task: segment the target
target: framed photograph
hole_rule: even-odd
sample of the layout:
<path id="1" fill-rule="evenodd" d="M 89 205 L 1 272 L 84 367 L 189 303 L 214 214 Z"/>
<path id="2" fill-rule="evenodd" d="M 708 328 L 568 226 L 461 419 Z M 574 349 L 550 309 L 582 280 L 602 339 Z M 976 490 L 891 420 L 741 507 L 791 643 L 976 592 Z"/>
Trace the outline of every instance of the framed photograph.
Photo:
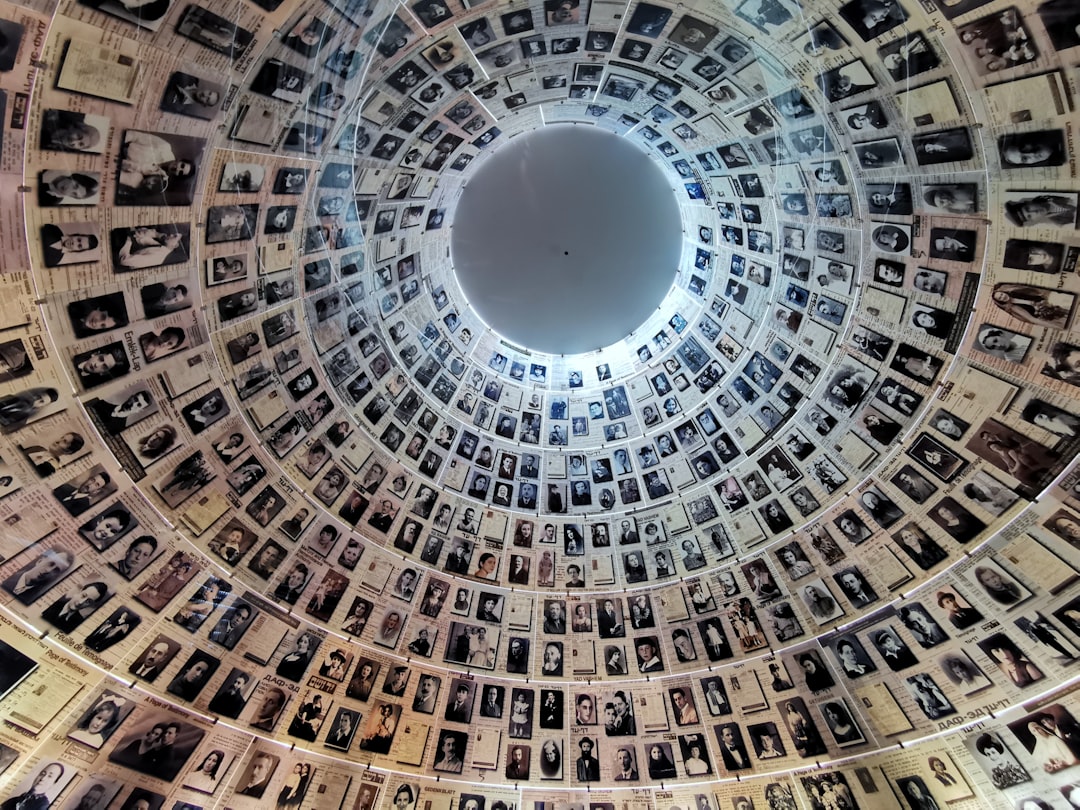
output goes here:
<path id="1" fill-rule="evenodd" d="M 40 243 L 45 267 L 56 267 L 79 264 L 95 263 L 101 260 L 100 228 L 97 222 L 68 222 L 59 224 L 48 223 L 40 227 Z"/>
<path id="2" fill-rule="evenodd" d="M 197 763 L 195 767 L 186 772 L 182 779 L 183 785 L 195 791 L 209 795 L 215 793 L 227 774 L 235 760 L 235 755 L 220 749 L 210 749 Z M 236 714 L 226 714 L 226 716 L 235 718 Z"/>
<path id="3" fill-rule="evenodd" d="M 1045 678 L 1045 672 L 1005 633 L 995 633 L 976 642 L 979 647 L 997 666 L 1001 673 L 1012 685 L 1022 688 L 1038 682 Z"/>
<path id="4" fill-rule="evenodd" d="M 329 725 L 329 729 L 324 740 L 324 745 L 329 748 L 344 752 L 349 750 L 358 728 L 362 716 L 360 712 L 340 706 L 334 719 Z M 302 800 L 302 795 L 298 797 Z"/>
<path id="5" fill-rule="evenodd" d="M 220 665 L 220 660 L 206 652 L 198 650 L 191 654 L 168 685 L 166 691 L 184 701 L 192 702 L 197 697 Z"/>
<path id="6" fill-rule="evenodd" d="M 834 597 L 827 584 L 820 577 L 800 583 L 798 590 L 799 596 L 819 627 L 845 615 L 842 606 Z"/>
<path id="7" fill-rule="evenodd" d="M 1016 364 L 1022 364 L 1033 341 L 1033 337 L 989 323 L 983 323 L 978 328 L 972 348 L 981 353 Z"/>
<path id="8" fill-rule="evenodd" d="M 818 705 L 818 711 L 824 721 L 829 733 L 838 747 L 845 748 L 865 742 L 862 730 L 849 709 L 847 701 L 841 697 Z"/>
<path id="9" fill-rule="evenodd" d="M 934 52 L 926 37 L 921 33 L 906 32 L 903 36 L 879 48 L 878 55 L 882 64 L 894 80 L 901 81 L 936 68 L 940 65 L 940 59 Z"/>
<path id="10" fill-rule="evenodd" d="M 991 686 L 992 682 L 972 660 L 968 654 L 962 650 L 946 653 L 938 657 L 937 661 L 942 671 L 955 688 L 959 689 L 965 696 L 973 694 Z"/>
<path id="11" fill-rule="evenodd" d="M 207 244 L 215 244 L 231 241 L 249 240 L 254 238 L 259 210 L 259 204 L 245 204 L 241 205 L 226 205 L 212 206 L 207 209 L 205 239 Z"/>
<path id="12" fill-rule="evenodd" d="M 729 770 L 744 770 L 752 767 L 739 723 L 732 722 L 718 725 L 714 728 L 718 741 L 723 764 Z"/>
<path id="13" fill-rule="evenodd" d="M 870 170 L 894 168 L 905 163 L 900 143 L 896 138 L 885 138 L 878 140 L 859 143 L 855 144 L 855 152 L 860 164 L 863 169 Z"/>
<path id="14" fill-rule="evenodd" d="M 996 75 L 1001 71 L 1006 70 L 1035 61 L 1039 53 L 1018 9 L 1014 6 L 992 15 L 980 18 L 957 28 L 957 33 L 963 46 L 963 52 L 979 75 Z"/>
<path id="15" fill-rule="evenodd" d="M 125 130 L 119 151 L 117 184 L 115 201 L 117 205 L 149 205 L 182 206 L 191 204 L 202 156 L 206 143 L 204 139 L 166 133 L 158 133 L 135 130 Z"/>
<path id="16" fill-rule="evenodd" d="M 0 23 L 0 34 L 4 39 L 4 44 L 0 51 L 0 72 L 8 72 L 13 69 L 25 30 L 25 25 L 12 21 L 5 20 Z"/>
<path id="17" fill-rule="evenodd" d="M 149 712 L 139 718 L 138 722 L 128 728 L 128 732 L 109 753 L 109 761 L 144 774 L 169 781 L 174 779 L 203 739 L 205 732 L 193 724 L 175 719 L 171 714 Z M 146 741 L 156 735 L 162 735 L 158 750 L 164 749 L 168 757 L 147 759 L 141 752 L 145 749 Z"/>
<path id="18" fill-rule="evenodd" d="M 310 742 L 314 742 L 333 707 L 332 695 L 310 689 L 300 698 L 300 702 L 287 730 L 288 735 Z"/>
<path id="19" fill-rule="evenodd" d="M 100 154 L 104 151 L 111 128 L 111 121 L 108 117 L 57 109 L 45 109 L 42 113 L 39 147 L 43 150 L 77 153 Z"/>
<path id="20" fill-rule="evenodd" d="M 142 586 L 135 595 L 135 599 L 157 613 L 182 590 L 190 581 L 201 573 L 202 565 L 186 553 L 178 552 L 171 556 L 167 562 L 153 574 L 145 580 Z M 133 666 L 131 671 L 141 677 L 146 677 Z M 178 650 L 179 646 L 170 640 L 169 644 Z"/>
<path id="21" fill-rule="evenodd" d="M 277 768 L 280 763 L 280 756 L 258 749 L 253 751 L 247 763 L 240 772 L 238 783 L 245 786 L 236 790 L 237 795 L 251 797 L 257 799 L 262 799 Z"/>
<path id="22" fill-rule="evenodd" d="M 627 25 L 627 32 L 636 36 L 641 36 L 652 39 L 657 39 L 670 18 L 672 13 L 671 9 L 646 3 L 637 3 Z"/>
<path id="23" fill-rule="evenodd" d="M 40 759 L 24 779 L 10 788 L 10 796 L 5 803 L 12 807 L 26 806 L 31 802 L 36 802 L 38 807 L 46 808 L 52 804 L 77 775 L 73 768 L 54 760 Z"/>
<path id="24" fill-rule="evenodd" d="M 875 88 L 877 83 L 872 74 L 861 59 L 857 59 L 820 74 L 816 78 L 817 83 L 830 102 L 836 102 L 866 92 Z"/>
<path id="25" fill-rule="evenodd" d="M 870 42 L 880 36 L 905 22 L 909 15 L 900 4 L 889 4 L 882 12 L 873 0 L 852 0 L 840 7 L 839 14 L 864 42 Z"/>
<path id="26" fill-rule="evenodd" d="M 1044 130 L 1019 133 L 1013 133 L 999 137 L 997 144 L 1001 169 L 1014 169 L 1059 166 L 1066 162 L 1068 153 L 1063 130 Z"/>
<path id="27" fill-rule="evenodd" d="M 1007 191 L 1003 194 L 1005 218 L 1012 224 L 1018 227 L 1035 227 L 1044 226 L 1071 228 L 1075 228 L 1077 206 L 1080 194 L 1072 192 Z"/>
<path id="28" fill-rule="evenodd" d="M 212 120 L 217 117 L 227 89 L 225 85 L 179 71 L 172 73 L 165 86 L 160 104 L 161 111 L 207 120 Z"/>
<path id="29" fill-rule="evenodd" d="M 941 340 L 948 338 L 952 331 L 955 319 L 955 313 L 922 304 L 915 304 L 909 309 L 910 319 L 910 326 L 922 330 L 927 336 Z"/>
<path id="30" fill-rule="evenodd" d="M 203 46 L 229 57 L 235 61 L 243 56 L 254 38 L 253 33 L 234 24 L 222 17 L 197 4 L 190 4 L 176 25 L 177 32 Z"/>
<path id="31" fill-rule="evenodd" d="M 190 242 L 190 222 L 164 223 L 135 227 L 114 228 L 110 232 L 110 244 L 114 272 L 123 272 L 183 263 L 191 257 Z"/>
<path id="32" fill-rule="evenodd" d="M 277 170 L 273 186 L 273 194 L 288 194 L 292 195 L 301 194 L 306 190 L 309 173 L 308 169 L 300 167 L 284 167 Z"/>
<path id="33" fill-rule="evenodd" d="M 912 143 L 917 163 L 922 166 L 943 164 L 969 160 L 975 155 L 969 131 L 963 127 L 912 136 Z"/>
<path id="34" fill-rule="evenodd" d="M 78 788 L 70 797 L 65 807 L 77 808 L 82 804 L 91 807 L 107 807 L 115 798 L 124 785 L 122 781 L 115 779 L 107 778 L 100 774 L 95 774 L 80 782 Z M 14 754 L 14 750 L 5 748 Z"/>
<path id="35" fill-rule="evenodd" d="M 1028 324 L 1056 329 L 1065 329 L 1072 318 L 1076 304 L 1076 296 L 1070 293 L 1047 288 L 1013 283 L 999 283 L 994 285 L 992 299 L 996 306 L 1014 318 Z"/>
<path id="36" fill-rule="evenodd" d="M 1031 776 L 1018 761 L 1000 736 L 993 732 L 985 731 L 972 734 L 965 738 L 964 743 L 971 753 L 973 758 L 991 780 L 995 788 L 1001 790 L 1031 781 Z"/>
<path id="37" fill-rule="evenodd" d="M 969 462 L 948 448 L 935 438 L 924 432 L 917 437 L 906 450 L 907 455 L 913 459 L 943 482 L 948 483 L 955 479 L 967 466 Z"/>
<path id="38" fill-rule="evenodd" d="M 97 627 L 86 636 L 84 643 L 86 647 L 100 654 L 110 647 L 124 640 L 141 624 L 142 618 L 127 607 L 120 607 L 107 616 Z"/>
<path id="39" fill-rule="evenodd" d="M 464 766 L 469 734 L 464 731 L 444 730 L 440 731 L 436 752 L 435 761 L 432 767 L 435 771 L 460 774 Z"/>
<path id="40" fill-rule="evenodd" d="M 68 170 L 53 169 L 39 172 L 37 193 L 38 205 L 42 207 L 77 205 L 96 205 L 100 203 L 101 176 L 100 172 L 76 172 Z"/>
<path id="41" fill-rule="evenodd" d="M 977 506 L 995 517 L 999 517 L 1016 503 L 1020 496 L 1012 489 L 983 470 L 977 470 L 963 489 L 963 494 Z"/>
<path id="42" fill-rule="evenodd" d="M 207 286 L 211 286 L 245 280 L 248 276 L 250 257 L 244 253 L 206 259 L 205 269 Z M 291 280 L 287 283 L 292 284 Z"/>
<path id="43" fill-rule="evenodd" d="M 977 183 L 927 183 L 923 185 L 922 201 L 929 210 L 947 214 L 963 215 L 978 212 L 982 207 L 979 201 L 979 188 Z M 1006 262 L 1007 266 L 1012 266 Z"/>
<path id="44" fill-rule="evenodd" d="M 1012 575 L 999 563 L 990 556 L 980 560 L 973 566 L 964 571 L 963 575 L 966 580 L 974 585 L 995 603 L 1009 609 L 1031 598 L 1033 593 Z"/>
<path id="45" fill-rule="evenodd" d="M 1049 482 L 1061 467 L 1061 461 L 1055 451 L 997 420 L 987 418 L 964 446 L 969 450 L 999 469 L 1015 478 L 1025 490 L 1036 491 L 1045 482 Z"/>

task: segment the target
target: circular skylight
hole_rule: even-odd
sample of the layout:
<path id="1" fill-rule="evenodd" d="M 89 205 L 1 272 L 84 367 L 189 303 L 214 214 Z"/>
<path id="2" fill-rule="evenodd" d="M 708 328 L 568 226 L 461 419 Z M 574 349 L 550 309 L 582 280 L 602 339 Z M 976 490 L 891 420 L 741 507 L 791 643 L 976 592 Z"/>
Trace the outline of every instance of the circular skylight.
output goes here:
<path id="1" fill-rule="evenodd" d="M 454 216 L 451 244 L 455 275 L 472 307 L 494 330 L 513 343 L 552 354 L 572 354 L 598 349 L 619 341 L 640 326 L 668 292 L 678 264 L 681 239 L 680 215 L 669 181 L 658 165 L 635 144 L 617 135 L 583 126 L 551 126 L 516 138 L 487 158 L 466 185 Z"/>

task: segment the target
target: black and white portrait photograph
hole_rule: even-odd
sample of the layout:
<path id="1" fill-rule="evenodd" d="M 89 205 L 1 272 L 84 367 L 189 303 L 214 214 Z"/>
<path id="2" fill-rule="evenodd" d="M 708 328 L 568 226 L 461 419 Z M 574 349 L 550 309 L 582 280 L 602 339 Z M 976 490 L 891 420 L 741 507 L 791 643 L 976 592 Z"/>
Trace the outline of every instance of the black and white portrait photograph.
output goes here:
<path id="1" fill-rule="evenodd" d="M 905 22 L 909 16 L 901 4 L 875 2 L 877 0 L 852 0 L 839 8 L 840 15 L 856 33 L 861 38 L 867 43 Z"/>
<path id="2" fill-rule="evenodd" d="M 922 202 L 933 212 L 962 215 L 975 212 L 981 209 L 978 185 L 973 183 L 925 183 L 923 187 Z"/>
<path id="3" fill-rule="evenodd" d="M 906 33 L 905 35 L 878 49 L 879 59 L 891 77 L 898 82 L 939 67 L 941 61 L 926 38 L 922 33 Z"/>
<path id="4" fill-rule="evenodd" d="M 1005 328 L 992 323 L 983 323 L 978 327 L 972 346 L 978 352 L 1016 364 L 1023 363 L 1033 339 L 1028 335 Z"/>
<path id="5" fill-rule="evenodd" d="M 988 731 L 973 733 L 965 737 L 964 742 L 978 765 L 991 780 L 993 786 L 999 790 L 1026 783 L 1031 781 L 1031 777 L 1027 770 L 1022 766 L 999 734 Z"/>
<path id="6" fill-rule="evenodd" d="M 1016 169 L 1050 167 L 1060 166 L 1066 162 L 1068 155 L 1064 130 L 1043 130 L 1029 132 L 1013 133 L 999 137 L 997 144 L 1001 167 L 1006 170 Z"/>
<path id="7" fill-rule="evenodd" d="M 964 55 L 977 73 L 984 75 L 990 75 L 1034 61 L 1038 56 L 1039 52 L 1017 9 L 1013 7 L 1004 9 L 1001 13 L 983 17 L 958 27 L 957 33 L 963 46 Z"/>
<path id="8" fill-rule="evenodd" d="M 205 120 L 213 120 L 218 114 L 225 96 L 226 87 L 216 81 L 179 71 L 172 73 L 166 85 L 161 98 L 160 107 L 163 111 Z"/>
<path id="9" fill-rule="evenodd" d="M 877 83 L 869 69 L 860 58 L 830 70 L 817 76 L 816 81 L 828 100 L 832 102 L 838 102 L 850 97 L 859 95 L 877 87 Z"/>
<path id="10" fill-rule="evenodd" d="M 1053 449 L 1028 437 L 1023 433 L 995 419 L 986 419 L 973 433 L 965 447 L 989 463 L 1016 479 L 1022 487 L 1033 492 L 1043 482 L 1053 477 L 1060 468 L 1060 463 Z"/>
<path id="11" fill-rule="evenodd" d="M 1024 602 L 1033 595 L 1030 590 L 1006 570 L 1001 564 L 989 556 L 978 561 L 975 565 L 964 572 L 965 579 L 995 602 L 1008 608 Z"/>
<path id="12" fill-rule="evenodd" d="M 57 224 L 49 223 L 40 227 L 40 243 L 45 267 L 57 267 L 69 265 L 92 263 L 100 261 L 102 255 L 101 246 L 100 228 L 96 222 L 85 221 Z"/>
<path id="13" fill-rule="evenodd" d="M 77 775 L 75 769 L 70 765 L 66 766 L 61 762 L 42 759 L 34 767 L 32 771 L 20 782 L 10 787 L 8 798 L 2 803 L 12 808 L 36 807 L 41 808 L 48 808 Z"/>
<path id="14" fill-rule="evenodd" d="M 205 239 L 207 244 L 214 244 L 232 241 L 252 239 L 255 233 L 259 209 L 257 204 L 211 206 L 207 209 L 206 218 Z"/>
<path id="15" fill-rule="evenodd" d="M 990 687 L 992 683 L 986 675 L 972 660 L 966 651 L 956 651 L 938 656 L 937 661 L 947 679 L 966 696 Z"/>
<path id="16" fill-rule="evenodd" d="M 111 129 L 111 120 L 106 116 L 56 109 L 45 109 L 42 115 L 39 146 L 43 150 L 77 153 L 98 154 L 102 153 L 108 141 L 108 135 Z"/>
<path id="17" fill-rule="evenodd" d="M 975 154 L 969 131 L 965 128 L 956 128 L 912 136 L 912 145 L 918 165 L 924 166 L 958 162 L 970 160 Z"/>
<path id="18" fill-rule="evenodd" d="M 1072 319 L 1077 299 L 1074 294 L 1031 285 L 1003 282 L 994 285 L 992 292 L 992 301 L 1000 309 L 1012 317 L 1027 324 L 1063 330 Z"/>
<path id="19" fill-rule="evenodd" d="M 922 432 L 906 451 L 909 456 L 940 480 L 948 483 L 967 467 L 968 462 L 939 441 L 928 434 Z"/>
<path id="20" fill-rule="evenodd" d="M 136 0 L 79 0 L 82 4 L 111 15 L 120 19 L 151 31 L 157 31 L 168 13 L 172 5 L 171 0 L 158 0 L 157 2 L 141 3 Z"/>
<path id="21" fill-rule="evenodd" d="M 109 753 L 109 761 L 152 777 L 171 781 L 176 777 L 204 736 L 204 731 L 191 723 L 175 719 L 173 715 L 162 713 L 146 713 L 138 718 L 134 724 L 128 726 L 126 735 L 121 737 Z"/>
<path id="22" fill-rule="evenodd" d="M 1073 228 L 1076 224 L 1076 216 L 1079 194 L 1073 192 L 1057 193 L 1041 193 L 1037 191 L 1006 191 L 1004 195 L 1004 216 L 1009 223 L 1019 228 L 1033 228 L 1043 226 Z"/>
<path id="23" fill-rule="evenodd" d="M 855 635 L 844 635 L 833 641 L 829 645 L 835 656 L 837 664 L 846 677 L 850 679 L 856 679 L 877 671 L 877 667 L 872 660 L 862 642 Z"/>
<path id="24" fill-rule="evenodd" d="M 79 205 L 96 205 L 100 203 L 101 177 L 100 172 L 79 172 L 54 169 L 40 172 L 38 176 L 38 205 L 44 207 Z"/>
<path id="25" fill-rule="evenodd" d="M 842 748 L 863 743 L 865 738 L 855 718 L 852 714 L 846 702 L 842 697 L 822 704 L 818 709 L 833 740 L 838 747 Z"/>
<path id="26" fill-rule="evenodd" d="M 182 263 L 188 260 L 191 254 L 190 243 L 190 223 L 179 222 L 112 229 L 109 234 L 111 254 L 114 270 L 118 272 L 132 271 Z"/>
<path id="27" fill-rule="evenodd" d="M 167 133 L 158 133 L 135 130 L 125 130 L 120 147 L 116 194 L 116 205 L 154 205 L 179 206 L 191 204 L 205 144 L 203 139 Z"/>
<path id="28" fill-rule="evenodd" d="M 937 685 L 932 677 L 926 673 L 920 673 L 903 679 L 904 687 L 923 713 L 929 719 L 934 720 L 956 714 L 956 708 L 945 695 L 940 686 Z"/>

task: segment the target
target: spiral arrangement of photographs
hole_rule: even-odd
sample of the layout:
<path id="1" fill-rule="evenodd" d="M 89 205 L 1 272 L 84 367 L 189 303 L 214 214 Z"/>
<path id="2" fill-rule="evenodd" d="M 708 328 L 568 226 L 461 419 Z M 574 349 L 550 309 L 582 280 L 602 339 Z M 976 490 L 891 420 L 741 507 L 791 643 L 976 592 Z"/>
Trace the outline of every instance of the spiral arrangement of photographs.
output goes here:
<path id="1" fill-rule="evenodd" d="M 1080 368 L 1076 130 L 1080 10 L 1075 0 L 732 0 L 714 1 L 501 0 L 0 0 L 0 717 L 0 807 L 68 810 L 319 809 L 378 810 L 783 810 L 1080 808 Z M 450 253 L 465 188 L 490 160 L 540 132 L 577 128 L 631 146 L 662 174 L 679 221 L 677 264 L 625 336 L 585 352 L 553 352 L 503 335 L 471 305 Z M 559 281 L 543 307 L 510 280 L 494 292 L 544 326 L 577 285 Z M 618 280 L 595 310 L 621 308 Z M 527 173 L 506 198 L 529 195 Z"/>

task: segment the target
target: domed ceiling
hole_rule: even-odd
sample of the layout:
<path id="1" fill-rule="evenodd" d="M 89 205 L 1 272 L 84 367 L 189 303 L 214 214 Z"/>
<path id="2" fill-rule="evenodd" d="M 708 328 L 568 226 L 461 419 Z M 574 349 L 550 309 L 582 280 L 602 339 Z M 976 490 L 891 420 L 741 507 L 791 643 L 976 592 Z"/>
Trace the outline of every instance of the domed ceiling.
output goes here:
<path id="1" fill-rule="evenodd" d="M 204 4 L 159 0 L 0 3 L 0 105 L 3 109 L 0 388 L 0 808 L 335 808 L 417 810 L 1001 808 L 1080 808 L 1078 513 L 1077 181 L 1074 136 L 1080 8 L 1071 0 L 1028 3 L 976 0 L 688 3 L 251 0 Z"/>

